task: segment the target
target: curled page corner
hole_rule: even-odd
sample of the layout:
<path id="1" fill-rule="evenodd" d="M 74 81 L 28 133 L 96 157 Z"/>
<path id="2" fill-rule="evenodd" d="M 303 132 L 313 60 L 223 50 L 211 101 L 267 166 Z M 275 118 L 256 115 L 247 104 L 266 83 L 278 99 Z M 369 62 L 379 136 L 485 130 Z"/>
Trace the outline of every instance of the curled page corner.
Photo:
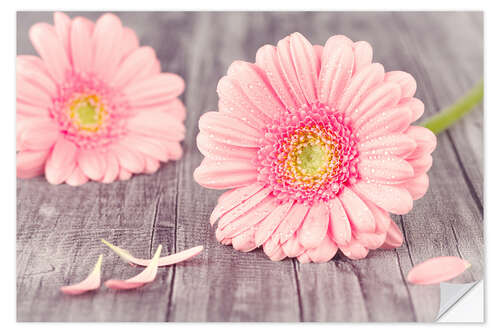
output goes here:
<path id="1" fill-rule="evenodd" d="M 440 321 L 440 318 L 445 314 L 465 295 L 475 286 L 483 280 L 481 280 L 470 283 L 463 284 L 457 283 L 448 283 L 444 282 L 440 283 L 440 306 L 436 321 Z"/>

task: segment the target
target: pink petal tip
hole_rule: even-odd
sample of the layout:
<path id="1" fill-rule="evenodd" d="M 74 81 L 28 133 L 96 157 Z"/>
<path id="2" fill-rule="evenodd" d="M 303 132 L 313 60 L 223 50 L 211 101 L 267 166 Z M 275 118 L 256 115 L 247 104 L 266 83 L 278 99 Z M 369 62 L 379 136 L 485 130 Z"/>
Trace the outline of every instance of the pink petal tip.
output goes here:
<path id="1" fill-rule="evenodd" d="M 160 257 L 158 261 L 158 266 L 161 267 L 171 265 L 185 261 L 197 255 L 202 252 L 204 246 L 197 246 L 171 255 Z M 103 239 L 100 240 L 124 260 L 124 261 L 133 265 L 142 266 L 148 266 L 152 259 L 146 259 L 136 258 L 130 254 L 127 250 L 122 249 L 110 243 Z"/>
<path id="2" fill-rule="evenodd" d="M 79 283 L 67 286 L 60 287 L 61 292 L 68 295 L 77 295 L 85 293 L 85 292 L 98 289 L 100 286 L 100 280 L 102 260 L 103 256 L 100 254 L 98 260 L 94 267 L 94 268 L 87 278 Z"/>
<path id="3" fill-rule="evenodd" d="M 162 247 L 163 246 L 159 245 L 154 255 L 149 264 L 142 272 L 135 276 L 126 280 L 109 280 L 105 282 L 106 287 L 111 288 L 109 289 L 124 290 L 135 289 L 153 281 L 156 277 L 158 266 L 158 262 Z"/>

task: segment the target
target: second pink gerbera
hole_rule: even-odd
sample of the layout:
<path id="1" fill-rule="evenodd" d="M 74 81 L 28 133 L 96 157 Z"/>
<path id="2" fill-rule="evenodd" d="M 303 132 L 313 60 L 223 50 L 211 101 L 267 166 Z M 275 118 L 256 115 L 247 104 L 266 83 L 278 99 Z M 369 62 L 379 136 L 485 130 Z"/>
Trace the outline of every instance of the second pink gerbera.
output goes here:
<path id="1" fill-rule="evenodd" d="M 436 146 L 436 137 L 430 130 L 410 124 L 423 114 L 424 104 L 413 96 L 416 90 L 416 82 L 410 74 L 398 71 L 385 73 L 382 65 L 372 62 L 372 49 L 367 42 L 353 42 L 345 36 L 332 36 L 324 46 L 313 46 L 300 33 L 295 33 L 278 42 L 277 47 L 266 45 L 258 50 L 255 64 L 239 61 L 233 63 L 218 85 L 219 111 L 205 113 L 199 121 L 200 133 L 197 139 L 199 149 L 205 157 L 194 173 L 195 180 L 203 186 L 214 189 L 234 189 L 221 196 L 209 220 L 213 224 L 218 221 L 216 238 L 224 244 L 232 244 L 236 250 L 249 251 L 260 246 L 273 261 L 296 256 L 302 262 L 322 262 L 330 260 L 339 249 L 350 259 L 364 258 L 371 249 L 401 246 L 403 238 L 397 226 L 391 219 L 389 213 L 406 214 L 412 209 L 413 201 L 425 195 L 429 182 L 427 173 L 432 163 L 431 153 Z"/>
<path id="2" fill-rule="evenodd" d="M 176 74 L 161 73 L 160 63 L 151 47 L 140 47 L 135 32 L 123 26 L 119 18 L 111 14 L 105 14 L 94 23 L 82 17 L 71 19 L 63 13 L 54 13 L 54 26 L 44 23 L 35 24 L 30 30 L 30 38 L 40 57 L 23 55 L 17 57 L 17 175 L 22 179 L 44 174 L 50 183 L 57 184 L 65 182 L 71 185 L 81 185 L 90 179 L 106 183 L 119 179 L 128 179 L 134 173 L 152 173 L 158 169 L 161 161 L 180 159 L 182 152 L 179 142 L 184 138 L 185 107 L 177 97 L 184 91 L 184 80 Z"/>

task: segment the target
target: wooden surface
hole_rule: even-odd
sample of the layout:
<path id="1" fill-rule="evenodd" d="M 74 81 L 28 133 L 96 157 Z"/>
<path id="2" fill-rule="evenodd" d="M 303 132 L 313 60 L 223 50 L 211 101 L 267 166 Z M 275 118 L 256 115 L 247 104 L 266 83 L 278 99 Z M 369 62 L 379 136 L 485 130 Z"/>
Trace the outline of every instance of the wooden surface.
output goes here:
<path id="1" fill-rule="evenodd" d="M 404 70 L 414 75 L 418 84 L 417 96 L 427 105 L 424 118 L 456 100 L 483 76 L 483 17 L 481 13 L 389 13 L 340 13 L 147 13 L 118 13 L 124 24 L 136 30 L 142 45 L 150 45 L 156 50 L 164 70 L 177 73 L 185 78 L 187 86 L 183 99 L 188 109 L 186 138 L 183 144 L 185 154 L 179 162 L 165 164 L 155 175 L 142 175 L 108 185 L 92 183 L 76 188 L 64 185 L 51 186 L 41 177 L 17 182 L 17 321 L 433 321 L 439 308 L 439 287 L 407 285 L 404 278 L 412 266 L 428 258 L 439 255 L 455 255 L 469 260 L 473 267 L 453 282 L 469 282 L 482 279 L 484 267 L 483 246 L 483 114 L 481 105 L 464 120 L 439 136 L 430 175 L 431 185 L 425 197 L 415 203 L 413 211 L 403 217 L 395 216 L 405 235 L 405 242 L 400 249 L 372 251 L 365 260 L 352 261 L 339 254 L 329 263 L 303 265 L 294 260 L 271 262 L 260 249 L 244 254 L 218 243 L 207 220 L 220 192 L 202 188 L 193 181 L 192 173 L 203 158 L 196 148 L 197 120 L 202 113 L 217 109 L 216 84 L 231 62 L 238 59 L 254 62 L 257 49 L 265 43 L 274 44 L 290 32 L 299 31 L 315 44 L 323 44 L 332 34 L 344 34 L 355 40 L 366 40 L 374 47 L 374 61 L 384 64 L 386 70 Z M 164 245 L 164 255 L 201 244 L 206 249 L 191 261 L 159 270 L 156 282 L 136 291 L 118 292 L 101 287 L 100 291 L 76 297 L 63 296 L 57 288 L 83 279 L 93 266 L 99 254 L 104 253 L 103 279 L 131 277 L 139 270 L 125 264 L 99 242 L 101 237 L 127 249 L 137 256 L 149 257 L 160 243 Z M 37 21 L 52 22 L 52 13 L 18 13 L 17 30 L 18 54 L 35 53 L 28 39 L 28 28 Z M 84 13 L 94 21 L 100 13 Z"/>

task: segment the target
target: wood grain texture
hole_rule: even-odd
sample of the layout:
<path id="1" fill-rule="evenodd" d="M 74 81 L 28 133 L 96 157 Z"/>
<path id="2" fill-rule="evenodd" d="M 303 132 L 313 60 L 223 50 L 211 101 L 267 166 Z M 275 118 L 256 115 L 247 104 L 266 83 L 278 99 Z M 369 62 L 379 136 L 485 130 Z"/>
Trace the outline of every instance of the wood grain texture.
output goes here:
<path id="1" fill-rule="evenodd" d="M 384 64 L 386 70 L 404 70 L 414 75 L 418 84 L 417 96 L 426 104 L 425 118 L 451 103 L 483 77 L 483 14 L 476 12 L 327 12 L 205 13 L 190 12 L 146 13 L 119 12 L 123 23 L 137 31 L 141 44 L 153 46 L 165 70 L 177 73 L 186 79 L 186 91 L 182 97 L 188 109 L 186 138 L 183 143 L 184 155 L 180 162 L 164 164 L 156 174 L 134 176 L 131 180 L 108 185 L 89 183 L 77 188 L 50 185 L 41 177 L 17 182 L 17 321 L 433 321 L 439 308 L 439 288 L 435 286 L 416 286 L 405 283 L 406 275 L 413 265 L 436 255 L 457 255 L 470 261 L 473 267 L 453 282 L 469 282 L 482 279 L 484 268 L 483 241 L 483 105 L 439 137 L 430 174 L 431 186 L 424 198 L 416 202 L 412 211 L 403 217 L 394 217 L 404 232 L 405 241 L 401 249 L 372 251 L 365 260 L 352 261 L 339 254 L 330 262 L 323 264 L 302 264 L 289 259 L 277 263 L 269 261 L 260 249 L 244 254 L 217 243 L 208 218 L 220 192 L 202 188 L 193 181 L 192 174 L 202 158 L 196 147 L 197 122 L 201 114 L 217 107 L 216 85 L 233 60 L 254 61 L 257 49 L 264 44 L 273 44 L 291 32 L 300 31 L 315 44 L 323 44 L 332 34 L 344 34 L 355 40 L 367 40 L 374 47 L 374 61 Z M 128 277 L 137 273 L 137 269 L 124 264 L 98 241 L 102 237 L 125 248 L 138 256 L 149 257 L 160 242 L 168 254 L 198 245 L 206 246 L 202 254 L 185 263 L 161 269 L 155 282 L 136 291 L 122 292 L 108 290 L 103 286 L 99 291 L 76 297 L 68 297 L 59 292 L 58 287 L 83 279 L 93 266 L 99 254 L 104 253 L 103 279 Z M 47 12 L 19 12 L 17 23 L 17 54 L 35 54 L 28 38 L 29 27 L 37 21 L 52 22 L 52 14 Z M 96 20 L 101 13 L 69 13 Z"/>

